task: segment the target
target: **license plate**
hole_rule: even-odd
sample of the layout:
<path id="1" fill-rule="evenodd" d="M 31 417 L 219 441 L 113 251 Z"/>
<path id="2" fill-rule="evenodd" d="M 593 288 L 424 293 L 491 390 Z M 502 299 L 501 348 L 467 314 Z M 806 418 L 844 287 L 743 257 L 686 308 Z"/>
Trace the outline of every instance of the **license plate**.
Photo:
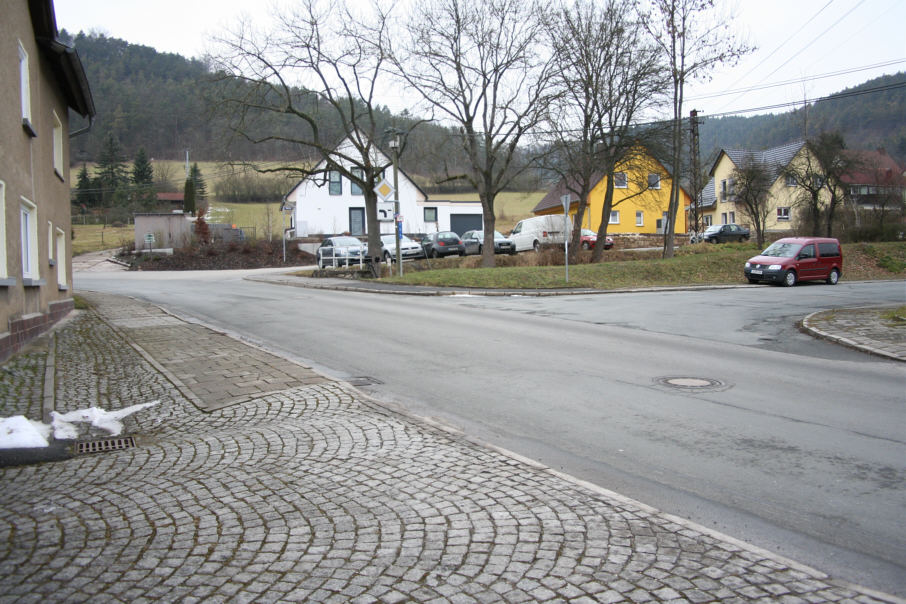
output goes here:
<path id="1" fill-rule="evenodd" d="M 763 271 L 758 269 L 753 269 L 752 271 L 751 269 L 751 274 L 762 275 L 763 273 Z"/>

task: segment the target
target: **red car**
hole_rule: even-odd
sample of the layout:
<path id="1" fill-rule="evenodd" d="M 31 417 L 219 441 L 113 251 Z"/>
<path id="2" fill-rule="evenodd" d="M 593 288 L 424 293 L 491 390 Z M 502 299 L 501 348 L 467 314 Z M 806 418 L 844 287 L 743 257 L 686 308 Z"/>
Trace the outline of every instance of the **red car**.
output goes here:
<path id="1" fill-rule="evenodd" d="M 843 256 L 839 240 L 831 238 L 807 237 L 781 238 L 773 243 L 758 256 L 749 259 L 744 265 L 744 273 L 750 284 L 765 281 L 791 286 L 795 285 L 798 281 L 821 280 L 832 285 L 837 283 L 842 273 Z"/>
<path id="2" fill-rule="evenodd" d="M 586 250 L 592 249 L 596 246 L 597 238 L 597 234 L 593 231 L 589 229 L 581 229 L 581 249 Z M 613 239 L 609 236 L 607 236 L 603 248 L 607 250 L 612 248 L 614 244 Z"/>

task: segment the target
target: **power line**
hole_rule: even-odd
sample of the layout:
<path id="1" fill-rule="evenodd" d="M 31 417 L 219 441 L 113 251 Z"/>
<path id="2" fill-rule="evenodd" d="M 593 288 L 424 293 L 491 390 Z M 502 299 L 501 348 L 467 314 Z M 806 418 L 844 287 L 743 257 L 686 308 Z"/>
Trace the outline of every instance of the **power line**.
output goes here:
<path id="1" fill-rule="evenodd" d="M 905 63 L 906 63 L 906 58 L 890 60 L 886 62 L 863 66 L 840 70 L 803 78 L 799 78 L 758 86 L 758 85 L 745 88 L 736 89 L 732 89 L 720 92 L 701 95 L 687 98 L 686 101 L 694 101 L 721 97 L 739 93 L 745 93 L 772 88 L 779 87 L 791 84 L 805 82 L 843 75 Z"/>

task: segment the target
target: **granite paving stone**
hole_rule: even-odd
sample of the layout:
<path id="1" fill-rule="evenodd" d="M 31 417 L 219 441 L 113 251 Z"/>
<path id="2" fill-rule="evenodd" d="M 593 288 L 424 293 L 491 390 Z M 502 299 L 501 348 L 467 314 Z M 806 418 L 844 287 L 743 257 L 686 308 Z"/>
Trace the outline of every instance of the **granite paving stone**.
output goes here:
<path id="1" fill-rule="evenodd" d="M 196 324 L 187 323 L 151 305 L 126 297 L 87 293 L 91 309 L 76 312 L 28 356 L 18 356 L 7 375 L 19 374 L 0 393 L 20 393 L 24 399 L 40 397 L 52 348 L 55 405 L 59 411 L 98 405 L 111 410 L 153 400 L 159 403 L 126 419 L 127 432 L 136 436 L 136 447 L 55 462 L 0 469 L 0 603 L 86 601 L 527 602 L 588 602 L 885 601 L 881 595 L 834 581 L 821 573 L 662 514 L 601 489 L 593 488 L 382 406 L 345 383 L 329 380 L 311 369 Z M 33 416 L 32 402 L 20 407 Z"/>

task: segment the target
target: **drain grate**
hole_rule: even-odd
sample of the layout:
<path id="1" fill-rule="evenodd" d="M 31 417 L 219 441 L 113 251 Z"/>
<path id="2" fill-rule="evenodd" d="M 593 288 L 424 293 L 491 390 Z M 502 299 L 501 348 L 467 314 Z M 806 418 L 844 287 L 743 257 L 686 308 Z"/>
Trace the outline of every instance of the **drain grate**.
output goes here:
<path id="1" fill-rule="evenodd" d="M 85 441 L 81 441 L 77 443 L 77 454 L 99 453 L 126 449 L 135 447 L 135 441 L 133 436 L 128 436 Z"/>

